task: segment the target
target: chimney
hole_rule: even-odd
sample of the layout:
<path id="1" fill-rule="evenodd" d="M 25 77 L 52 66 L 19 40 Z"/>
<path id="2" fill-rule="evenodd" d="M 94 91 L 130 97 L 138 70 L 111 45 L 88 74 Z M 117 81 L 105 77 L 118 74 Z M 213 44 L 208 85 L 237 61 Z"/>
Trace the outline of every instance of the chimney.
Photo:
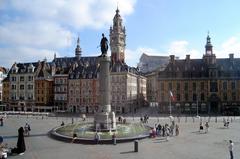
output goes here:
<path id="1" fill-rule="evenodd" d="M 170 55 L 170 62 L 173 63 L 175 59 L 175 55 Z"/>
<path id="2" fill-rule="evenodd" d="M 234 53 L 230 53 L 229 55 L 229 59 L 232 60 L 234 59 Z"/>
<path id="3" fill-rule="evenodd" d="M 186 55 L 186 60 L 190 60 L 190 55 Z"/>

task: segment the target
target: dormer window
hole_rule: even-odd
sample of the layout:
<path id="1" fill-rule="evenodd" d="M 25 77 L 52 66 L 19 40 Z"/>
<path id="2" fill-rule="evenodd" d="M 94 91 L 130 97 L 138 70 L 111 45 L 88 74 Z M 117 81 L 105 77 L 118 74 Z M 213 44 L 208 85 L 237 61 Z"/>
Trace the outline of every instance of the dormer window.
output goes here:
<path id="1" fill-rule="evenodd" d="M 30 73 L 34 72 L 34 68 L 33 64 L 30 64 L 28 67 L 28 72 Z"/>
<path id="2" fill-rule="evenodd" d="M 92 77 L 92 71 L 89 75 L 90 80 Z"/>
<path id="3" fill-rule="evenodd" d="M 17 72 L 15 67 L 14 69 L 13 67 L 12 72 L 12 73 L 16 73 Z"/>

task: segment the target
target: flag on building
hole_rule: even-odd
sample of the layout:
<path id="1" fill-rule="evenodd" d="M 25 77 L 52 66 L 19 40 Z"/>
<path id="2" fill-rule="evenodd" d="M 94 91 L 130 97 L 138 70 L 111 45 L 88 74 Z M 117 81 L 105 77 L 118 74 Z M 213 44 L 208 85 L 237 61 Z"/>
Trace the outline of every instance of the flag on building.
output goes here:
<path id="1" fill-rule="evenodd" d="M 175 101 L 175 98 L 172 92 L 173 91 L 169 91 L 170 95 L 172 101 Z"/>

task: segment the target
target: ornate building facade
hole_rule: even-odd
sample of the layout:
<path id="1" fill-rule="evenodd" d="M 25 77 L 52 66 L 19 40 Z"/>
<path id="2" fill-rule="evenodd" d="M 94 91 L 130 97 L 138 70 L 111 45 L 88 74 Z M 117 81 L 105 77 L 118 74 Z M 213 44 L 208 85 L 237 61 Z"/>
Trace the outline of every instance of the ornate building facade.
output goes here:
<path id="1" fill-rule="evenodd" d="M 35 82 L 35 109 L 38 109 L 34 111 L 52 111 L 54 95 L 53 88 L 53 79 L 52 74 L 53 76 L 52 68 L 49 63 L 45 62 L 47 61 L 43 61 L 39 63 L 39 68 L 36 73 Z"/>
<path id="2" fill-rule="evenodd" d="M 80 40 L 78 37 L 74 57 L 56 57 L 55 54 L 52 63 L 47 63 L 46 61 L 31 63 L 14 63 L 5 81 L 5 100 L 8 105 L 8 110 L 25 111 L 62 111 L 88 113 L 93 113 L 98 109 L 99 101 L 99 67 L 98 56 L 86 57 L 82 57 L 82 50 L 80 46 Z M 110 68 L 112 109 L 118 113 L 124 113 L 136 111 L 140 107 L 146 104 L 146 78 L 141 74 L 137 68 L 131 67 L 125 63 L 125 53 L 126 39 L 125 28 L 122 24 L 122 19 L 117 8 L 113 21 L 113 26 L 110 27 L 110 39 L 111 61 Z"/>
<path id="3" fill-rule="evenodd" d="M 4 101 L 3 97 L 3 93 L 4 89 L 3 90 L 4 84 L 3 86 L 3 81 L 7 76 L 7 69 L 3 67 L 0 67 L 0 110 L 5 110 L 5 105 L 3 105 L 3 101 Z"/>
<path id="4" fill-rule="evenodd" d="M 202 59 L 191 59 L 190 55 L 186 55 L 186 59 L 180 60 L 176 60 L 174 55 L 170 55 L 170 59 L 169 63 L 164 71 L 157 72 L 156 81 L 157 79 L 157 95 L 155 98 L 159 106 L 159 109 L 163 112 L 169 112 L 170 104 L 173 112 L 178 113 L 182 112 L 196 114 L 196 112 L 213 114 L 218 113 L 226 113 L 230 109 L 239 109 L 240 101 L 240 58 L 234 58 L 234 54 L 229 54 L 229 58 L 219 58 L 218 60 L 213 52 L 210 36 L 208 34 L 207 39 L 205 47 L 205 53 Z M 171 90 L 173 97 L 169 94 Z"/>
<path id="5" fill-rule="evenodd" d="M 22 111 L 32 111 L 34 106 L 35 106 L 35 74 L 37 70 L 39 63 L 37 62 L 35 63 L 14 63 L 9 73 L 10 90 L 9 93 L 9 110 Z"/>

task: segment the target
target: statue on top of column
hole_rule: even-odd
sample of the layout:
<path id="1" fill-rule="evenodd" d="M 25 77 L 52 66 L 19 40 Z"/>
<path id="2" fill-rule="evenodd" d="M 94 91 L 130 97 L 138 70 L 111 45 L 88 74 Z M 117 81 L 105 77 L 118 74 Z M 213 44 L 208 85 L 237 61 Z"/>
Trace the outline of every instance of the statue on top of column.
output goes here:
<path id="1" fill-rule="evenodd" d="M 105 37 L 103 33 L 102 34 L 102 38 L 100 44 L 101 48 L 102 56 L 106 56 L 107 55 L 108 45 L 108 41 L 106 37 Z"/>

